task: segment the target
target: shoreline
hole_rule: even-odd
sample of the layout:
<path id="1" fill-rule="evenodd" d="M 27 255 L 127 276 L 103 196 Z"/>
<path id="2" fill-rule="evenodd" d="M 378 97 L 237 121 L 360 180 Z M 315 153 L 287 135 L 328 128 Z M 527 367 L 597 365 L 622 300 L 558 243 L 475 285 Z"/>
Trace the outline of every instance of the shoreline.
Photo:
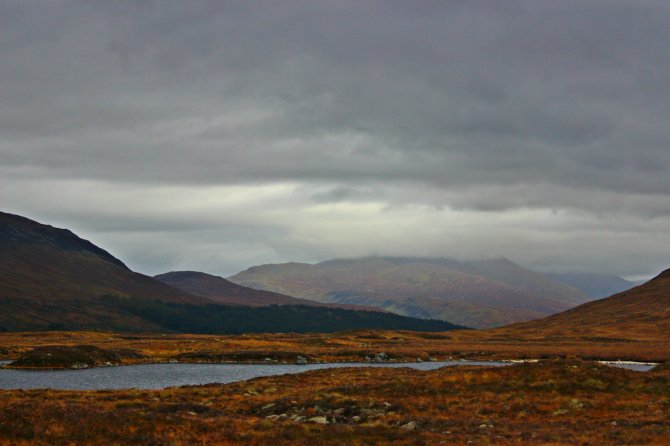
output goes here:
<path id="1" fill-rule="evenodd" d="M 450 359 L 430 361 L 389 361 L 381 362 L 339 361 L 295 363 L 287 362 L 249 362 L 231 361 L 211 362 L 201 361 L 197 362 L 191 361 L 178 361 L 174 360 L 166 361 L 142 362 L 109 364 L 81 367 L 41 367 L 11 366 L 12 360 L 0 360 L 0 370 L 27 371 L 76 371 L 123 367 L 154 365 L 207 365 L 272 366 L 289 366 L 340 365 L 355 367 L 377 367 L 419 364 L 447 364 L 443 366 L 479 366 L 483 367 L 490 366 L 508 366 L 520 364 L 532 364 L 553 361 L 569 361 L 569 358 L 537 358 L 533 359 L 495 359 L 487 360 L 465 359 Z M 591 362 L 609 366 L 625 368 L 625 366 L 646 366 L 652 369 L 663 362 L 615 360 L 579 359 L 585 362 Z"/>

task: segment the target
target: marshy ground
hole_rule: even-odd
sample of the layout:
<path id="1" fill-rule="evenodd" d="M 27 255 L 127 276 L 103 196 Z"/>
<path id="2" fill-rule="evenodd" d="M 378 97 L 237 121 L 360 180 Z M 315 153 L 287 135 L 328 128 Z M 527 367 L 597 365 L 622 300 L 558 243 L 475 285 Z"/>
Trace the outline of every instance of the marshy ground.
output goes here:
<path id="1" fill-rule="evenodd" d="M 378 445 L 489 444 L 512 445 L 547 444 L 553 445 L 670 444 L 670 376 L 665 371 L 637 372 L 613 368 L 582 360 L 550 360 L 501 368 L 485 367 L 451 367 L 425 372 L 403 368 L 350 368 L 321 370 L 295 375 L 268 377 L 224 385 L 191 386 L 153 391 L 124 390 L 120 391 L 0 391 L 0 444 L 91 444 L 194 445 L 199 444 L 248 445 Z"/>
<path id="2" fill-rule="evenodd" d="M 603 366 L 587 359 L 621 359 L 664 362 L 670 359 L 666 342 L 658 339 L 518 339 L 493 332 L 416 333 L 412 332 L 361 331 L 326 335 L 279 334 L 238 336 L 146 335 L 65 332 L 45 333 L 6 333 L 0 335 L 0 354 L 4 360 L 32 356 L 43 360 L 48 352 L 73 352 L 61 346 L 94 345 L 97 349 L 75 349 L 78 354 L 89 350 L 106 362 L 110 353 L 118 364 L 176 361 L 191 362 L 292 362 L 299 356 L 315 361 L 361 361 L 383 352 L 387 360 L 408 361 L 457 358 L 488 359 L 545 358 L 542 362 L 502 367 L 450 367 L 427 372 L 404 368 L 342 368 L 263 378 L 223 385 L 190 386 L 160 390 L 72 391 L 34 390 L 0 391 L 0 444 L 15 445 L 29 444 L 256 445 L 417 445 L 454 444 L 547 445 L 670 444 L 670 376 L 665 365 L 644 373 Z"/>

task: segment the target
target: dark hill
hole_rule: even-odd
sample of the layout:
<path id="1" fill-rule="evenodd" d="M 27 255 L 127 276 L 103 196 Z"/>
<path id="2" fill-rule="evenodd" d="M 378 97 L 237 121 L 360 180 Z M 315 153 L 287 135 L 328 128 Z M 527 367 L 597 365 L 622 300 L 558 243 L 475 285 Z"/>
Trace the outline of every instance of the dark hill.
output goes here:
<path id="1" fill-rule="evenodd" d="M 69 230 L 41 224 L 21 216 L 0 212 L 0 247 L 15 247 L 22 246 L 49 247 L 63 251 L 91 253 L 101 259 L 127 269 L 125 265 L 106 251 L 96 246 L 87 240 L 81 239 Z"/>
<path id="2" fill-rule="evenodd" d="M 67 230 L 41 224 L 23 217 L 0 212 L 0 314 L 0 327 L 6 330 L 31 330 L 64 328 L 73 329 L 88 329 L 157 330 L 158 326 L 135 316 L 101 305 L 100 296 L 111 295 L 125 298 L 158 299 L 168 302 L 198 304 L 206 301 L 164 284 L 149 277 L 133 272 L 111 254 Z"/>

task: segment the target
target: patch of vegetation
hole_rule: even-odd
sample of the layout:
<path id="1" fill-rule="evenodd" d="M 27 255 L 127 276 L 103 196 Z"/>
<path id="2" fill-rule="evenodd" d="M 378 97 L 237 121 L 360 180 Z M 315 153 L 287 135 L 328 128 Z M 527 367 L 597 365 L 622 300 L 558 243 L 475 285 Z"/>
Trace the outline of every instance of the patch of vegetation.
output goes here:
<path id="1" fill-rule="evenodd" d="M 371 311 L 360 311 L 299 305 L 275 305 L 264 307 L 225 306 L 216 304 L 200 305 L 172 303 L 138 298 L 128 299 L 111 296 L 105 296 L 101 298 L 103 305 L 126 312 L 163 327 L 167 330 L 185 333 L 219 334 L 233 334 L 267 332 L 293 332 L 297 333 L 318 332 L 335 332 L 344 330 L 365 328 L 395 330 L 443 331 L 463 328 L 444 321 L 418 319 L 387 313 Z"/>
<path id="2" fill-rule="evenodd" d="M 15 361 L 8 366 L 16 368 L 85 368 L 99 366 L 120 364 L 121 358 L 117 353 L 94 346 L 88 345 L 80 345 L 76 346 L 46 346 L 38 347 L 23 354 Z"/>

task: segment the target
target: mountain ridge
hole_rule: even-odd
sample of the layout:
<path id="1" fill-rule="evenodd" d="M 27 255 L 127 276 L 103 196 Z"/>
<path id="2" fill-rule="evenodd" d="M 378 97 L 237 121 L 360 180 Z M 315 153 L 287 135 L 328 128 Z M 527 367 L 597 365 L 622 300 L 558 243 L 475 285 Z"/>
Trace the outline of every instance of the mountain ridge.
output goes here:
<path id="1" fill-rule="evenodd" d="M 540 317 L 565 310 L 584 301 L 585 295 L 576 289 L 520 267 L 508 259 L 496 259 L 479 262 L 463 262 L 444 258 L 370 257 L 354 259 L 334 259 L 314 264 L 296 263 L 258 265 L 232 276 L 228 280 L 249 287 L 322 302 L 359 303 L 376 306 L 410 316 L 430 314 L 442 319 L 479 328 L 487 328 Z M 413 305 L 406 305 L 409 298 L 413 299 Z M 513 285 L 514 281 L 525 284 L 520 286 Z"/>

